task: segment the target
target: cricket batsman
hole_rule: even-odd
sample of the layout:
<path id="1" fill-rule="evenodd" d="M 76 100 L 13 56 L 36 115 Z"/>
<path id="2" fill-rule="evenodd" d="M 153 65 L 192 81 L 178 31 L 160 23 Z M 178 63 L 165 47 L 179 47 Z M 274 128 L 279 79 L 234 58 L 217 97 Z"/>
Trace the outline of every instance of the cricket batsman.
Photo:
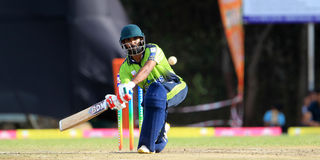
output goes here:
<path id="1" fill-rule="evenodd" d="M 118 109 L 122 109 L 126 106 L 122 104 L 129 102 L 130 98 L 128 98 L 126 93 L 130 92 L 137 85 L 141 87 L 144 92 L 143 101 L 144 113 L 143 122 L 139 139 L 138 149 L 138 153 L 143 153 L 147 154 L 152 153 L 159 153 L 164 149 L 168 141 L 167 135 L 170 125 L 166 123 L 168 107 L 178 106 L 185 98 L 188 91 L 188 87 L 181 77 L 175 74 L 175 73 L 169 64 L 165 55 L 161 48 L 157 45 L 153 43 L 145 44 L 145 35 L 137 25 L 130 24 L 123 27 L 120 37 L 120 44 L 123 50 L 126 52 L 127 56 L 120 68 L 119 72 L 121 83 L 118 87 L 117 101 L 116 100 L 114 96 L 106 95 L 107 102 L 118 101 L 112 104 Z"/>

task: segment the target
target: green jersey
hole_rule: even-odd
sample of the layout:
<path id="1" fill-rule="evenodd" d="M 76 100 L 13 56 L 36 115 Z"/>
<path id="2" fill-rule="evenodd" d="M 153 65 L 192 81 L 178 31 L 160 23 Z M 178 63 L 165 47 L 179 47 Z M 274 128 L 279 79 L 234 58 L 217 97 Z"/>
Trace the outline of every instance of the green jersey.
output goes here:
<path id="1" fill-rule="evenodd" d="M 178 84 L 167 93 L 167 99 L 169 100 L 186 87 L 186 83 L 183 81 L 181 77 L 177 76 L 169 64 L 162 50 L 159 46 L 155 44 L 150 43 L 146 45 L 145 53 L 144 51 L 142 59 L 139 64 L 136 62 L 128 56 L 121 66 L 119 72 L 121 83 L 129 83 L 138 72 L 145 64 L 148 60 L 152 60 L 156 62 L 155 66 L 146 79 L 138 84 L 138 85 L 146 91 L 150 85 L 154 82 L 159 82 L 161 83 L 173 81 L 178 82 Z"/>

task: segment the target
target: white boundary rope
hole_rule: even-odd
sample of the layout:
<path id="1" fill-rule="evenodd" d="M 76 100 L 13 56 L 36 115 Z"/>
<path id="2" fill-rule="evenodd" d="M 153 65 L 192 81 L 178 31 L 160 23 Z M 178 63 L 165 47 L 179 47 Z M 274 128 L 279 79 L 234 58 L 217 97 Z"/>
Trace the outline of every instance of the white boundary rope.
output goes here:
<path id="1" fill-rule="evenodd" d="M 199 112 L 204 111 L 213 110 L 225 107 L 226 106 L 230 106 L 230 105 L 238 103 L 242 101 L 242 97 L 241 96 L 237 96 L 233 98 L 228 100 L 220 101 L 212 103 L 207 104 L 203 104 L 194 106 L 189 106 L 178 108 L 169 108 L 168 111 L 170 113 L 184 113 Z"/>

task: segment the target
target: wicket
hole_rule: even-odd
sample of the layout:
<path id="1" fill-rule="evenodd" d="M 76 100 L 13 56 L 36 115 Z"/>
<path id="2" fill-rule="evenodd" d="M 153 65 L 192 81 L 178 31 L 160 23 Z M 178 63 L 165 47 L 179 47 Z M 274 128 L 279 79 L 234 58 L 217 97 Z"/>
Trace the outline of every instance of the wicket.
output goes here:
<path id="1" fill-rule="evenodd" d="M 129 101 L 128 105 L 129 115 L 129 149 L 132 151 L 134 148 L 134 125 L 133 106 L 133 98 Z M 118 147 L 119 145 L 119 151 L 122 150 L 123 146 L 123 125 L 122 114 L 123 114 L 122 110 L 118 110 L 118 138 L 119 142 Z M 138 86 L 137 85 L 138 91 L 138 101 L 139 127 L 139 131 L 141 131 L 141 128 L 143 120 L 143 108 L 141 104 L 143 100 L 143 93 L 142 89 Z M 120 83 L 120 78 L 118 74 L 117 77 L 117 87 Z M 133 93 L 130 93 L 132 97 L 133 97 Z"/>
<path id="2" fill-rule="evenodd" d="M 134 129 L 133 114 L 133 93 L 130 93 L 130 94 L 132 98 L 129 102 L 128 108 L 129 110 L 129 146 L 130 150 L 133 150 L 134 146 Z"/>

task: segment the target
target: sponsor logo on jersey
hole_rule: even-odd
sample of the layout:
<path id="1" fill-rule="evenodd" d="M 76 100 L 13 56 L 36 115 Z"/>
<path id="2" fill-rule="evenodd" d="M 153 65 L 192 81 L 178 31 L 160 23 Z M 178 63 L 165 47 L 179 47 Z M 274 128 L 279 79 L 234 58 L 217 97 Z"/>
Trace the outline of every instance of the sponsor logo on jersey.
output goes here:
<path id="1" fill-rule="evenodd" d="M 156 52 L 156 47 L 152 47 L 154 48 L 150 48 L 150 52 L 153 52 L 151 53 Z"/>
<path id="2" fill-rule="evenodd" d="M 134 75 L 135 77 L 136 72 L 134 69 L 131 73 L 133 77 Z"/>
<path id="3" fill-rule="evenodd" d="M 161 76 L 157 79 L 157 82 L 161 82 L 160 83 L 164 82 L 164 78 L 165 77 Z"/>
<path id="4" fill-rule="evenodd" d="M 154 47 L 152 48 L 150 48 L 150 54 L 148 60 L 155 60 L 156 50 L 156 48 Z"/>

